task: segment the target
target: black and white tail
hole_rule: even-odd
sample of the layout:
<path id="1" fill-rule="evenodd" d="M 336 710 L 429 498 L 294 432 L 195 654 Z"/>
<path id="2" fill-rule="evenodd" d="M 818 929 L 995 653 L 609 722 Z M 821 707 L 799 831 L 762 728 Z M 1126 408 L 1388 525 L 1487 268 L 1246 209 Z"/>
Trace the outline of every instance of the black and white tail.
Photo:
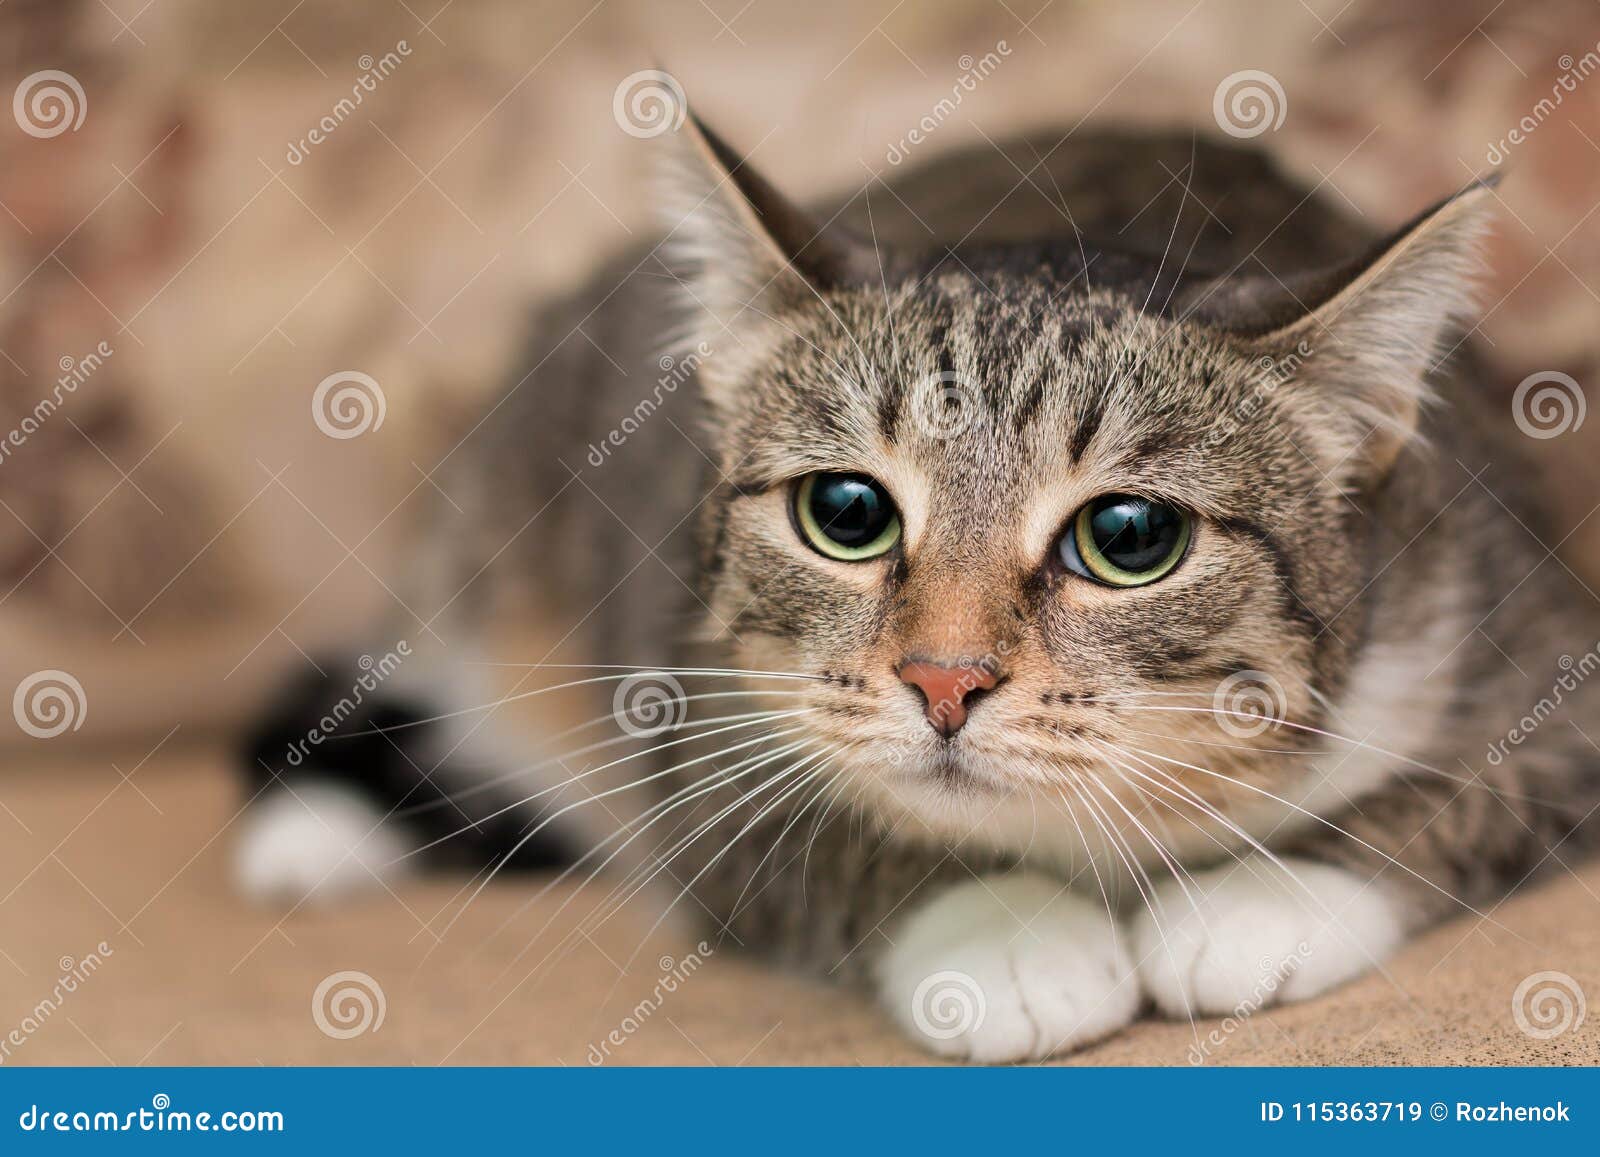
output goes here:
<path id="1" fill-rule="evenodd" d="M 455 717 L 413 681 L 392 680 L 367 693 L 361 689 L 368 659 L 325 666 L 290 685 L 246 735 L 240 752 L 249 804 L 234 853 L 238 883 L 251 897 L 276 902 L 326 899 L 378 885 L 404 873 L 428 866 L 468 871 L 546 869 L 573 863 L 579 838 L 555 824 L 537 828 L 546 810 L 517 804 L 515 780 L 473 760 L 483 746 L 465 743 Z"/>

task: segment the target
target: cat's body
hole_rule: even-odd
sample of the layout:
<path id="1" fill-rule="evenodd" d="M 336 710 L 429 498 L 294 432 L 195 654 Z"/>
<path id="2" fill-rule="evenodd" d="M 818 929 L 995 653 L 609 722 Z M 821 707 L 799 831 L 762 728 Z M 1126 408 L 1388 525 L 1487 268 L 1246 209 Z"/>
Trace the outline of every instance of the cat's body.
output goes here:
<path id="1" fill-rule="evenodd" d="M 675 230 L 666 247 L 630 252 L 536 322 L 526 369 L 437 474 L 447 497 L 420 553 L 406 601 L 443 638 L 386 689 L 393 701 L 292 767 L 281 756 L 350 682 L 336 670 L 262 728 L 251 771 L 270 788 L 241 856 L 248 883 L 287 894 L 362 878 L 425 842 L 481 867 L 512 851 L 539 864 L 593 846 L 584 871 L 615 853 L 621 899 L 646 879 L 745 947 L 829 975 L 869 979 L 905 1028 L 934 1050 L 986 1060 L 1045 1056 L 1115 1031 L 1149 999 L 1170 1015 L 1309 996 L 1372 966 L 1416 928 L 1495 898 L 1598 836 L 1600 714 L 1572 689 L 1529 730 L 1519 722 L 1600 644 L 1595 600 L 1546 549 L 1556 543 L 1515 488 L 1515 453 L 1464 348 L 1435 371 L 1465 290 L 1484 189 L 1468 192 L 1374 251 L 1367 231 L 1242 148 L 1113 133 L 966 153 L 903 174 L 817 216 L 820 233 L 691 121 L 676 136 Z M 1061 568 L 1055 543 L 1081 506 L 1106 493 L 1148 494 L 1192 513 L 1193 537 L 1175 570 L 1150 584 L 1117 590 Z M 796 481 L 818 471 L 872 476 L 893 499 L 903 540 L 879 559 L 843 562 L 806 547 L 794 505 Z M 638 742 L 593 729 L 535 747 L 505 725 L 530 689 L 588 677 L 586 719 L 616 711 Z M 355 780 L 391 819 L 373 836 L 342 800 L 339 839 L 292 788 Z M 701 699 L 677 697 L 659 734 L 625 701 L 657 667 Z M 479 691 L 466 690 L 461 659 L 527 664 Z M 548 625 L 534 648 L 496 625 L 530 616 Z M 941 1020 L 953 998 L 983 1013 Z M 1424 375 L 1445 405 L 1424 404 Z"/>

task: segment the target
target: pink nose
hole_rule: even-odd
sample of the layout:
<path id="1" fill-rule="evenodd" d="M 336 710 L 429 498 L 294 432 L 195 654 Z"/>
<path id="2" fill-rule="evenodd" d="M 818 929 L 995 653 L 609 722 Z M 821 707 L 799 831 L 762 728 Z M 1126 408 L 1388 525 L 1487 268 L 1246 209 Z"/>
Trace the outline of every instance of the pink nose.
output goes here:
<path id="1" fill-rule="evenodd" d="M 964 725 L 968 716 L 968 700 L 997 686 L 1001 679 L 981 662 L 963 659 L 951 664 L 920 660 L 910 660 L 902 663 L 898 670 L 899 677 L 919 691 L 924 699 L 926 716 L 930 724 L 942 735 L 950 737 Z"/>

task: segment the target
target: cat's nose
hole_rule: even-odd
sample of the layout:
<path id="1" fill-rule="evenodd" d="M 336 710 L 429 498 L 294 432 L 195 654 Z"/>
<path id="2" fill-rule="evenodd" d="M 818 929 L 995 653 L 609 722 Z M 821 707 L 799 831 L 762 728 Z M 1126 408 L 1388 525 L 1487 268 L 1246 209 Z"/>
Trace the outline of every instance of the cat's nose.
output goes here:
<path id="1" fill-rule="evenodd" d="M 963 658 L 950 663 L 911 658 L 900 665 L 897 672 L 901 680 L 917 689 L 923 698 L 927 720 L 940 734 L 948 738 L 964 726 L 971 702 L 997 686 L 1003 677 L 995 673 L 986 662 Z"/>

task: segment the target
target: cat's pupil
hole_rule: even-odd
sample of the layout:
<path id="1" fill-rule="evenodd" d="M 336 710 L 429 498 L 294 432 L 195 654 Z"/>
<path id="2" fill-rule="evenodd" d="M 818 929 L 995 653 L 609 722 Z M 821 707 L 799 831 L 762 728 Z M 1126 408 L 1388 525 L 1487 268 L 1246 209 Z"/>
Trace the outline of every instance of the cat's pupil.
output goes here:
<path id="1" fill-rule="evenodd" d="M 810 498 L 811 514 L 828 538 L 845 547 L 862 547 L 874 542 L 885 531 L 894 515 L 894 509 L 883 488 L 867 476 L 853 474 L 825 474 L 818 477 L 812 489 Z"/>
<path id="2" fill-rule="evenodd" d="M 1090 517 L 1090 531 L 1095 545 L 1106 559 L 1119 568 L 1136 574 L 1158 567 L 1170 557 L 1182 533 L 1183 521 L 1179 512 L 1171 506 L 1126 496 L 1109 496 L 1094 503 Z"/>

